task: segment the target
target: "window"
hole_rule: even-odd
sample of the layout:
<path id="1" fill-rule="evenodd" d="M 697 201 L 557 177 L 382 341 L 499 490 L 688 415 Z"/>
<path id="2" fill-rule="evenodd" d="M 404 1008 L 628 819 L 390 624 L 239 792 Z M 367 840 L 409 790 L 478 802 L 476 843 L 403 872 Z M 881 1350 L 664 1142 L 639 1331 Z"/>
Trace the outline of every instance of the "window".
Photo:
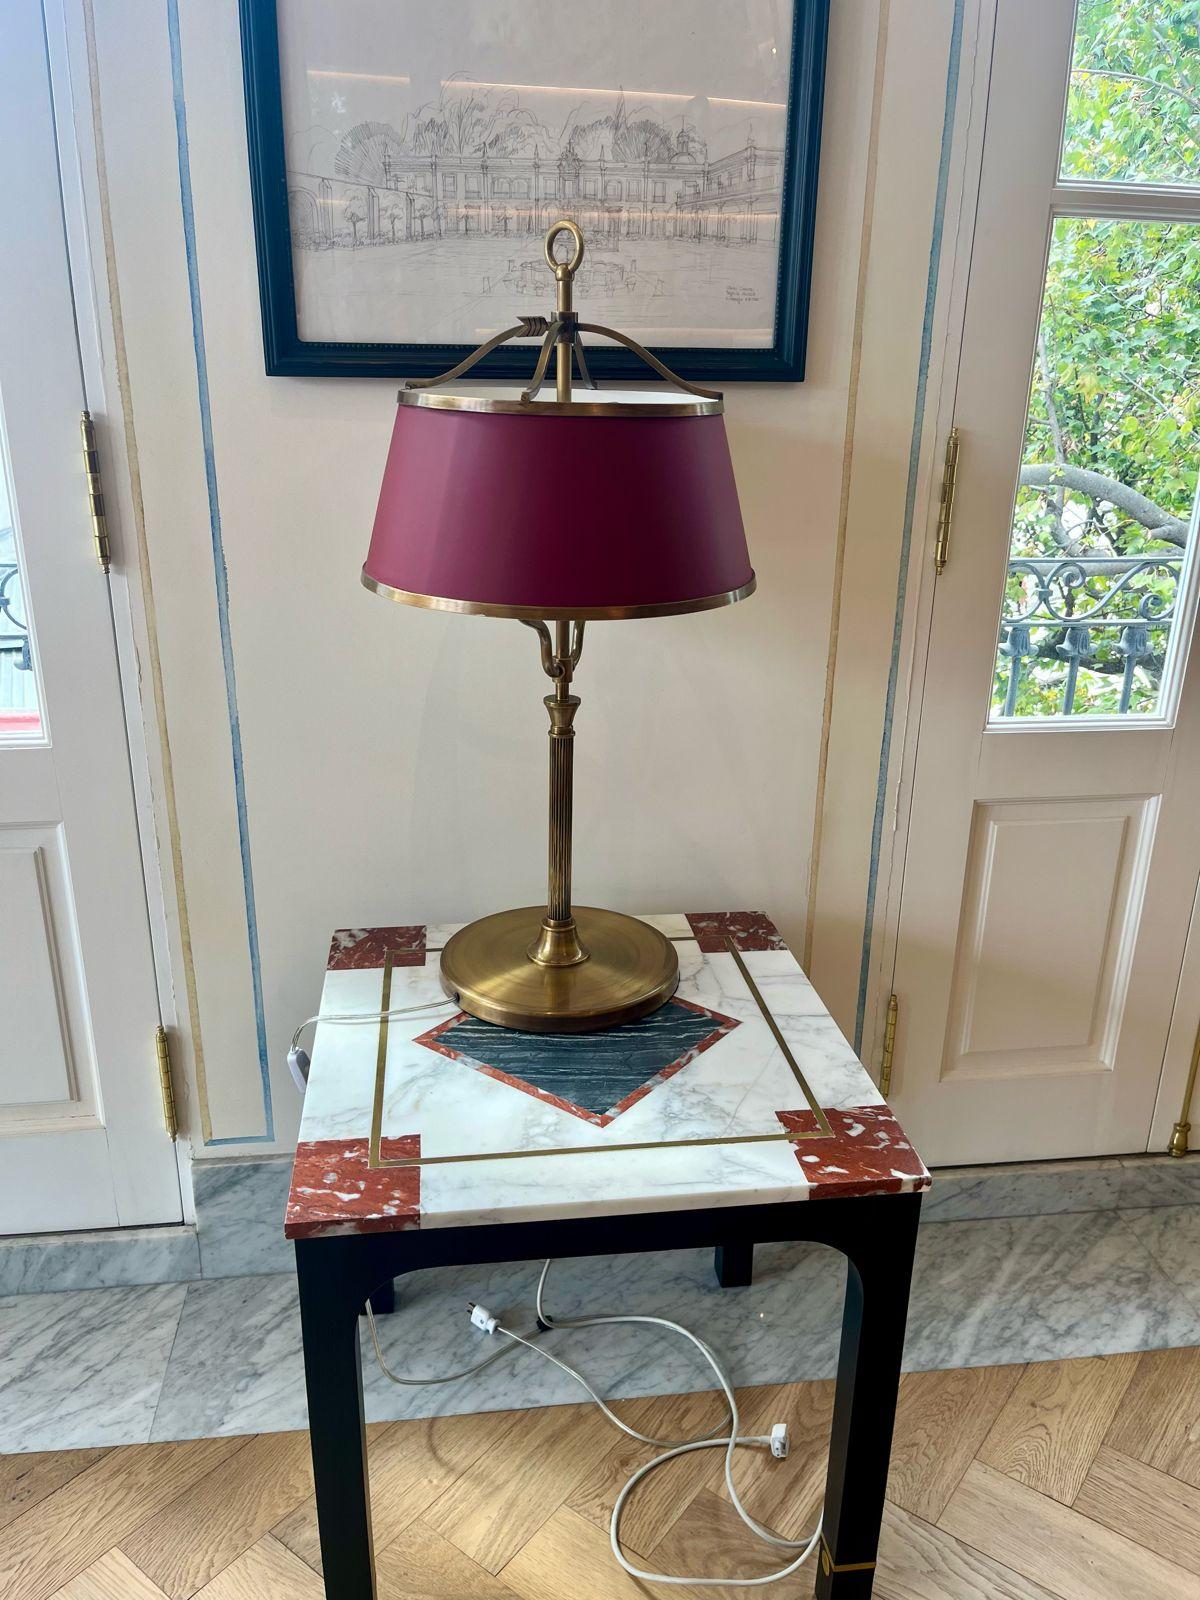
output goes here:
<path id="1" fill-rule="evenodd" d="M 453 174 L 443 174 L 441 182 L 441 190 L 444 198 L 455 198 L 457 195 L 457 175 Z"/>
<path id="2" fill-rule="evenodd" d="M 622 187 L 620 182 L 615 180 L 606 180 L 604 187 L 604 199 L 610 201 L 620 201 L 622 197 Z"/>
<path id="3" fill-rule="evenodd" d="M 654 180 L 652 197 L 654 203 L 661 203 L 665 202 L 666 196 L 666 186 L 664 180 Z"/>
<path id="4" fill-rule="evenodd" d="M 479 175 L 467 173 L 465 177 L 465 195 L 469 198 L 479 198 L 481 194 L 481 179 Z"/>
<path id="5" fill-rule="evenodd" d="M 497 177 L 493 182 L 493 195 L 497 197 L 505 197 L 509 196 L 511 192 L 511 188 L 509 180 Z"/>
<path id="6" fill-rule="evenodd" d="M 7 488 L 4 452 L 0 443 L 0 743 L 32 738 L 41 734 L 37 683 L 33 667 L 30 638 L 23 597 L 16 539 Z"/>
<path id="7" fill-rule="evenodd" d="M 642 184 L 640 180 L 630 180 L 627 187 L 629 199 L 640 201 L 642 198 Z"/>
<path id="8" fill-rule="evenodd" d="M 1169 715 L 1185 649 L 1184 626 L 1191 591 L 1200 441 L 1200 174 L 1200 49 L 1197 8 L 1188 0 L 1080 0 L 1059 178 L 1051 199 L 1050 243 L 1014 513 L 991 708 L 991 719 Z M 1176 185 L 1167 220 L 1150 185 Z"/>
<path id="9" fill-rule="evenodd" d="M 542 179 L 543 192 L 545 197 L 552 199 L 558 197 L 558 180 L 556 176 L 547 176 Z"/>
<path id="10" fill-rule="evenodd" d="M 584 180 L 584 194 L 586 198 L 595 198 L 597 194 L 597 180 L 589 178 Z"/>
<path id="11" fill-rule="evenodd" d="M 1062 166 L 1063 178 L 1113 182 L 1194 185 L 1200 183 L 1200 15 L 1190 0 L 1080 0 L 1068 103 Z"/>

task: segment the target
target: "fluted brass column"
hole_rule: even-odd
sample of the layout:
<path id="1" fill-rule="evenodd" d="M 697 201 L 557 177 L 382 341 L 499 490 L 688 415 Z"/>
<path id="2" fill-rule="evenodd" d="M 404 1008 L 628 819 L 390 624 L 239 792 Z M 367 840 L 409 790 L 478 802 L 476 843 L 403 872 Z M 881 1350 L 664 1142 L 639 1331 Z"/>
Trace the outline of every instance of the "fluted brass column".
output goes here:
<path id="1" fill-rule="evenodd" d="M 678 986 L 678 961 L 673 943 L 649 923 L 624 914 L 573 903 L 572 885 L 574 720 L 580 701 L 570 688 L 583 648 L 584 622 L 555 621 L 553 635 L 545 620 L 521 619 L 538 634 L 542 668 L 554 685 L 544 701 L 549 717 L 548 885 L 545 906 L 523 907 L 482 918 L 453 934 L 441 953 L 442 988 L 463 1009 L 489 1022 L 540 1032 L 582 1032 L 636 1019 L 665 1002 Z"/>
<path id="2" fill-rule="evenodd" d="M 547 665 L 547 639 L 543 644 L 543 665 L 556 684 L 553 693 L 543 699 L 550 718 L 549 741 L 549 809 L 547 909 L 539 935 L 529 949 L 530 958 L 544 966 L 573 966 L 589 958 L 581 943 L 572 907 L 571 887 L 574 717 L 581 700 L 570 692 L 574 669 L 581 655 L 584 624 L 577 622 L 572 640 L 570 623 L 561 620 L 555 624 L 555 640 Z"/>

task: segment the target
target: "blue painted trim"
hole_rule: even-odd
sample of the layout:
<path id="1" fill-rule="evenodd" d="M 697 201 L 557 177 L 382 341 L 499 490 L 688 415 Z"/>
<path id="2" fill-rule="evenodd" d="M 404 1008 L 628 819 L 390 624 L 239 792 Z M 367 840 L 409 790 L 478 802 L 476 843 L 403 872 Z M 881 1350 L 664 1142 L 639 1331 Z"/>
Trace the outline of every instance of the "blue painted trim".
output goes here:
<path id="1" fill-rule="evenodd" d="M 938 176 L 910 450 L 891 655 L 887 685 L 871 844 L 854 1046 L 861 1052 L 869 977 L 882 831 L 885 813 L 899 663 L 923 426 L 924 422 L 934 314 L 939 280 L 946 204 L 960 70 L 965 0 L 955 0 L 948 64 Z"/>
<path id="2" fill-rule="evenodd" d="M 180 192 L 214 569 L 216 597 L 229 726 L 253 997 L 266 1132 L 262 1135 L 205 1140 L 206 1145 L 274 1142 L 274 1127 L 257 924 L 234 659 L 229 616 L 228 575 L 222 537 L 196 243 L 181 52 L 178 0 L 166 0 Z"/>

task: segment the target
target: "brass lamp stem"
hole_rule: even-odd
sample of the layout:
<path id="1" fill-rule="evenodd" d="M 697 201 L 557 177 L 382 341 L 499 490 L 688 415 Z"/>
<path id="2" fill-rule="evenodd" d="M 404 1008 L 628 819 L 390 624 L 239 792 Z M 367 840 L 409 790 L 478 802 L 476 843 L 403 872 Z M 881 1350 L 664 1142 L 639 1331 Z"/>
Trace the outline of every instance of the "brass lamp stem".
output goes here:
<path id="1" fill-rule="evenodd" d="M 545 966 L 574 966 L 588 959 L 588 952 L 580 942 L 572 905 L 571 887 L 574 717 L 581 700 L 570 692 L 573 674 L 582 653 L 584 623 L 557 620 L 553 642 L 545 622 L 527 622 L 539 635 L 543 668 L 554 683 L 554 691 L 543 700 L 550 717 L 548 867 L 547 909 L 539 935 L 528 952 L 531 959 Z"/>
<path id="2" fill-rule="evenodd" d="M 556 270 L 557 283 L 556 296 L 556 311 L 559 319 L 565 318 L 565 326 L 559 333 L 556 350 L 556 400 L 562 404 L 571 400 L 573 341 L 570 325 L 573 310 L 572 273 L 561 267 Z"/>

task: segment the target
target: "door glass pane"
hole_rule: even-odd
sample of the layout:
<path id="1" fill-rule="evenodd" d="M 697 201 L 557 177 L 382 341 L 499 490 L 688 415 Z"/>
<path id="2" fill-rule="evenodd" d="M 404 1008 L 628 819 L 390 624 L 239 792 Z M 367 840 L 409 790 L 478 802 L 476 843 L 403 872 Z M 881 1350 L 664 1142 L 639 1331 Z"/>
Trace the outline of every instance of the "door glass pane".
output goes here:
<path id="1" fill-rule="evenodd" d="M 1183 648 L 1174 628 L 1194 521 L 1200 412 L 1200 224 L 1061 217 L 1054 223 L 1014 514 L 991 709 L 991 720 L 1120 714 L 1134 718 L 1158 713 Z"/>
<path id="2" fill-rule="evenodd" d="M 1194 0 L 1079 0 L 1062 163 L 1062 177 L 1079 180 L 1200 185 L 1200 9 Z"/>
<path id="3" fill-rule="evenodd" d="M 33 666 L 30 635 L 27 622 L 4 452 L 0 447 L 0 743 L 19 742 L 40 736 L 42 731 L 37 684 Z"/>

